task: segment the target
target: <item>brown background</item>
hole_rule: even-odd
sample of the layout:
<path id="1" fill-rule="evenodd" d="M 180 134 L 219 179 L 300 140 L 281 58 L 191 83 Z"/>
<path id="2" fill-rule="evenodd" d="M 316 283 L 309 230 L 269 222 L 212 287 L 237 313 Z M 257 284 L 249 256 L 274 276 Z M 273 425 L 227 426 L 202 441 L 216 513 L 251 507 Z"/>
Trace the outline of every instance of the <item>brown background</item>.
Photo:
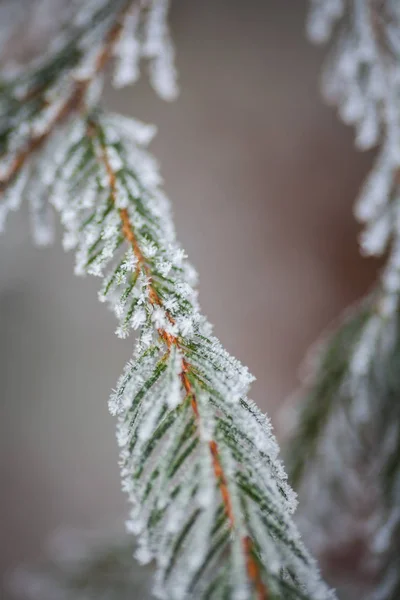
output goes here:
<path id="1" fill-rule="evenodd" d="M 357 228 L 352 217 L 352 204 L 372 157 L 355 153 L 351 131 L 339 123 L 334 112 L 323 105 L 317 89 L 323 51 L 311 47 L 303 37 L 306 3 L 287 0 L 176 0 L 171 14 L 182 92 L 177 102 L 168 105 L 157 99 L 144 80 L 133 89 L 106 92 L 108 106 L 159 125 L 159 133 L 151 148 L 161 163 L 165 186 L 172 201 L 179 237 L 200 274 L 202 306 L 227 349 L 247 364 L 257 378 L 251 396 L 276 419 L 277 409 L 297 384 L 296 370 L 309 344 L 340 310 L 367 290 L 376 270 L 372 262 L 359 258 L 356 241 Z M 8 231 L 0 240 L 0 361 L 1 409 L 0 438 L 1 530 L 0 563 L 3 571 L 22 561 L 36 556 L 49 533 L 62 524 L 84 527 L 103 527 L 125 513 L 125 500 L 120 491 L 113 418 L 107 414 L 107 397 L 132 350 L 132 339 L 121 341 L 114 336 L 115 320 L 96 299 L 98 279 L 78 280 L 72 273 L 73 257 L 62 253 L 59 243 L 49 250 L 35 249 L 30 241 L 26 213 L 11 217 Z"/>

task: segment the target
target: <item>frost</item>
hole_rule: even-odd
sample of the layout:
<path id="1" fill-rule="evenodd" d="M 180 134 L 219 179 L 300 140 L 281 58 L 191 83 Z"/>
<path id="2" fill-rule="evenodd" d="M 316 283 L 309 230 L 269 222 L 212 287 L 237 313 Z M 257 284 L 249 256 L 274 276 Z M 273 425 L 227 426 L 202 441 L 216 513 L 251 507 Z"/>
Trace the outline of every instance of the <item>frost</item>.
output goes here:
<path id="1" fill-rule="evenodd" d="M 369 320 L 369 322 L 362 334 L 360 340 L 355 348 L 350 369 L 353 374 L 357 377 L 361 375 L 365 375 L 367 373 L 377 345 L 378 338 L 381 328 L 381 320 L 379 316 L 375 316 Z"/>
<path id="2" fill-rule="evenodd" d="M 211 327 L 200 313 L 196 293 L 191 284 L 193 272 L 186 261 L 186 255 L 176 242 L 168 201 L 156 188 L 161 178 L 149 171 L 154 165 L 134 141 L 125 137 L 125 124 L 114 117 L 99 120 L 99 129 L 105 124 L 120 158 L 113 158 L 115 167 L 126 162 L 136 181 L 141 183 L 135 196 L 129 196 L 128 210 L 135 242 L 130 253 L 115 250 L 110 273 L 106 272 L 101 297 L 109 302 L 120 323 L 117 333 L 126 337 L 132 327 L 140 332 L 133 359 L 127 366 L 110 401 L 110 411 L 118 416 L 118 443 L 121 448 L 121 469 L 123 486 L 133 506 L 128 527 L 142 538 L 138 556 L 144 563 L 154 557 L 157 563 L 156 594 L 160 597 L 186 598 L 197 570 L 205 565 L 219 513 L 221 495 L 215 475 L 211 448 L 217 448 L 221 468 L 225 469 L 237 522 L 242 522 L 235 535 L 225 537 L 220 551 L 199 580 L 198 591 L 213 572 L 222 568 L 224 551 L 232 556 L 225 576 L 235 582 L 235 590 L 244 594 L 249 588 L 242 537 L 249 534 L 247 520 L 241 516 L 240 494 L 236 478 L 242 477 L 264 497 L 282 528 L 275 535 L 275 547 L 287 544 L 289 539 L 298 543 L 298 534 L 289 517 L 295 506 L 295 496 L 288 486 L 269 422 L 245 396 L 254 377 L 211 336 Z M 300 565 L 293 552 L 279 551 L 281 569 L 294 569 L 304 583 L 318 579 L 314 564 L 303 553 L 304 565 Z M 80 233 L 85 249 L 91 244 L 97 252 L 113 230 L 106 229 L 101 219 L 98 226 L 89 225 Z M 172 561 L 175 546 L 186 527 L 185 552 L 179 554 L 179 560 Z M 331 598 L 330 593 L 321 582 L 310 594 L 311 598 Z M 125 167 L 116 172 L 117 196 L 128 183 L 123 176 Z M 228 459 L 232 442 L 246 459 L 243 464 L 235 455 Z M 257 544 L 273 539 L 260 530 Z M 151 525 L 154 509 L 160 516 L 155 525 Z M 154 339 L 158 339 L 161 348 L 153 353 Z M 262 508 L 255 505 L 252 509 L 262 518 Z M 229 521 L 225 520 L 222 532 L 229 530 Z M 135 202 L 140 206 L 140 216 L 135 213 Z M 122 271 L 130 276 L 119 279 Z M 206 381 L 205 391 L 200 385 Z"/>
<path id="3" fill-rule="evenodd" d="M 120 88 L 134 83 L 138 80 L 140 73 L 139 69 L 140 51 L 140 42 L 138 36 L 138 30 L 140 19 L 140 10 L 138 6 L 134 5 L 128 12 L 125 18 L 123 29 L 118 41 L 114 49 L 114 52 L 117 58 L 117 63 L 114 74 L 113 82 L 115 87 Z"/>
<path id="4" fill-rule="evenodd" d="M 399 59 L 400 11 L 398 3 L 387 0 L 378 3 L 359 0 L 352 2 L 336 2 L 332 0 L 311 0 L 308 32 L 312 41 L 325 42 L 332 34 L 333 46 L 323 77 L 323 92 L 328 102 L 336 106 L 341 120 L 354 126 L 356 145 L 361 151 L 379 146 L 374 165 L 363 186 L 355 207 L 355 215 L 364 227 L 360 237 L 360 251 L 367 256 L 385 256 L 385 263 L 373 289 L 342 321 L 321 346 L 319 357 L 307 382 L 308 394 L 299 410 L 297 424 L 294 428 L 290 460 L 292 480 L 299 486 L 304 512 L 301 526 L 317 551 L 329 556 L 331 549 L 345 546 L 361 536 L 369 553 L 365 563 L 377 565 L 377 585 L 367 600 L 397 598 L 400 582 L 398 566 L 400 479 L 398 460 L 400 446 L 398 405 L 396 399 L 399 394 L 398 367 L 400 291 L 400 111 L 400 64 Z"/>
<path id="5" fill-rule="evenodd" d="M 360 240 L 361 249 L 366 255 L 377 256 L 381 255 L 385 251 L 392 232 L 392 219 L 389 212 L 383 214 L 380 218 L 371 223 L 371 224 L 362 234 Z"/>
<path id="6" fill-rule="evenodd" d="M 166 100 L 172 100 L 176 98 L 178 92 L 177 83 L 177 76 L 174 67 L 174 51 L 166 23 L 166 15 L 168 11 L 169 0 L 152 0 L 146 24 L 146 35 L 143 47 L 143 55 L 150 59 L 150 80 L 154 88 L 161 97 Z"/>
<path id="7" fill-rule="evenodd" d="M 23 199 L 23 194 L 30 174 L 28 166 L 19 174 L 11 186 L 8 187 L 0 201 L 0 232 L 4 231 L 6 219 L 9 212 L 18 210 Z"/>
<path id="8" fill-rule="evenodd" d="M 378 553 L 382 553 L 388 550 L 392 541 L 392 537 L 395 530 L 400 521 L 400 508 L 396 507 L 393 511 L 388 520 L 384 523 L 375 536 L 374 543 L 374 550 Z"/>
<path id="9" fill-rule="evenodd" d="M 116 416 L 122 484 L 131 506 L 127 529 L 140 537 L 136 557 L 143 565 L 154 559 L 157 564 L 156 594 L 163 598 L 206 597 L 213 587 L 215 597 L 247 598 L 253 593 L 255 572 L 266 593 L 273 578 L 275 599 L 285 599 L 288 580 L 293 589 L 293 598 L 302 597 L 305 588 L 308 600 L 333 599 L 333 595 L 320 580 L 315 564 L 304 549 L 291 517 L 296 501 L 278 457 L 279 450 L 268 420 L 246 396 L 254 379 L 246 367 L 228 353 L 212 334 L 212 326 L 199 310 L 196 273 L 176 239 L 169 201 L 161 189 L 162 179 L 156 162 L 147 149 L 156 128 L 119 115 L 104 113 L 97 105 L 102 90 L 102 73 L 108 59 L 115 58 L 114 84 L 121 86 L 138 80 L 141 58 L 149 62 L 150 81 L 163 98 L 172 99 L 177 93 L 174 52 L 167 24 L 168 0 L 151 0 L 131 4 L 128 0 L 89 0 L 71 3 L 71 16 L 51 54 L 40 58 L 35 65 L 9 87 L 9 107 L 13 125 L 5 136 L 6 157 L 2 160 L 0 175 L 4 184 L 9 184 L 0 207 L 0 217 L 17 208 L 23 199 L 28 198 L 36 240 L 43 244 L 53 239 L 52 214 L 57 212 L 64 230 L 63 247 L 75 252 L 75 273 L 101 278 L 99 299 L 107 304 L 117 319 L 116 334 L 123 339 L 137 331 L 134 352 L 109 399 L 109 411 Z M 326 18 L 330 24 L 338 16 L 340 7 L 331 0 Z M 34 87 L 44 71 L 50 80 L 42 87 Z M 360 139 L 365 145 L 372 137 L 369 126 Z M 275 555 L 271 565 L 263 557 Z"/>
<path id="10" fill-rule="evenodd" d="M 327 41 L 331 34 L 332 28 L 336 20 L 342 15 L 344 8 L 344 0 L 312 0 L 312 6 L 307 24 L 307 33 L 311 40 L 316 43 L 322 43 Z"/>

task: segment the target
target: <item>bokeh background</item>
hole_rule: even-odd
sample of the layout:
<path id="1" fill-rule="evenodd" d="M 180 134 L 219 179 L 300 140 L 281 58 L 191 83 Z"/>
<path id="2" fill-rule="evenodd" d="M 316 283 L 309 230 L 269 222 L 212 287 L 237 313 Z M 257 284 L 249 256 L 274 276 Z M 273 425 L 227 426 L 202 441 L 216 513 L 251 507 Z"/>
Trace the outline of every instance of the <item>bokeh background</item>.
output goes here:
<path id="1" fill-rule="evenodd" d="M 310 46 L 304 36 L 305 0 L 174 0 L 171 16 L 182 93 L 176 102 L 168 105 L 155 97 L 144 77 L 135 88 L 116 92 L 108 89 L 104 100 L 111 108 L 157 124 L 160 132 L 151 147 L 162 166 L 166 189 L 172 201 L 179 238 L 200 273 L 200 301 L 218 335 L 229 351 L 248 365 L 257 378 L 251 396 L 270 415 L 280 434 L 278 411 L 298 383 L 297 370 L 308 347 L 340 311 L 366 291 L 376 274 L 377 265 L 358 256 L 357 227 L 352 216 L 352 204 L 373 157 L 354 151 L 351 131 L 340 124 L 332 110 L 324 106 L 317 87 L 325 51 Z M 4 575 L 18 563 L 36 558 L 49 534 L 61 525 L 102 528 L 119 519 L 126 511 L 125 499 L 120 490 L 114 423 L 107 411 L 107 396 L 132 352 L 133 339 L 122 341 L 114 337 L 115 320 L 96 299 L 98 279 L 77 279 L 73 274 L 73 256 L 64 254 L 58 242 L 49 251 L 32 247 L 26 212 L 11 217 L 7 233 L 0 238 L 0 360 L 1 402 L 0 435 L 0 569 Z M 25 37 L 32 44 L 27 19 Z M 49 1 L 57 17 L 57 0 Z"/>

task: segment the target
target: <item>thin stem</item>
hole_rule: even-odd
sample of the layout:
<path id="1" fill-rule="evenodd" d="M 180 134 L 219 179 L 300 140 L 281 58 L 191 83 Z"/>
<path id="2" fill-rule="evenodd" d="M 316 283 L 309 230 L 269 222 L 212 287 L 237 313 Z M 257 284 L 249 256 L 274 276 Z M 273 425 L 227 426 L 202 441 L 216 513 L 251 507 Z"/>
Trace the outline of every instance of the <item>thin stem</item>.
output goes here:
<path id="1" fill-rule="evenodd" d="M 66 121 L 71 114 L 84 108 L 86 93 L 90 85 L 97 75 L 104 70 L 112 55 L 114 46 L 120 35 L 123 27 L 124 15 L 132 3 L 131 1 L 116 17 L 115 21 L 105 37 L 104 43 L 97 57 L 94 70 L 91 76 L 84 79 L 75 81 L 72 91 L 67 97 L 62 105 L 54 116 L 50 121 L 45 131 L 38 135 L 34 135 L 30 137 L 25 146 L 15 157 L 6 173 L 0 179 L 0 192 L 5 190 L 13 181 L 30 156 L 36 151 L 42 147 L 56 127 Z"/>
<path id="2" fill-rule="evenodd" d="M 137 261 L 137 268 L 144 271 L 148 279 L 149 300 L 152 305 L 163 306 L 162 300 L 152 284 L 152 275 L 151 270 L 141 250 L 135 235 L 133 226 L 130 220 L 127 209 L 119 209 L 119 214 L 121 221 L 121 231 L 126 240 L 131 246 Z M 212 459 L 214 473 L 221 495 L 224 509 L 232 532 L 236 527 L 231 498 L 228 487 L 227 478 L 222 466 L 217 442 L 211 439 L 208 444 Z M 246 566 L 248 575 L 253 584 L 257 594 L 257 600 L 267 600 L 268 592 L 263 583 L 258 564 L 253 555 L 253 542 L 249 536 L 245 536 L 242 540 L 242 544 L 246 557 Z M 183 357 L 182 364 L 181 379 L 186 392 L 186 398 L 190 398 L 192 407 L 197 423 L 201 420 L 197 398 L 189 377 L 193 366 Z M 106 146 L 100 137 L 101 158 L 107 173 L 112 201 L 115 205 L 117 196 L 116 177 L 109 160 Z M 157 332 L 169 350 L 173 345 L 182 351 L 182 347 L 177 337 L 160 328 Z M 89 125 L 89 134 L 93 135 L 98 126 L 92 120 Z M 167 316 L 170 322 L 174 323 L 173 317 L 166 311 Z"/>

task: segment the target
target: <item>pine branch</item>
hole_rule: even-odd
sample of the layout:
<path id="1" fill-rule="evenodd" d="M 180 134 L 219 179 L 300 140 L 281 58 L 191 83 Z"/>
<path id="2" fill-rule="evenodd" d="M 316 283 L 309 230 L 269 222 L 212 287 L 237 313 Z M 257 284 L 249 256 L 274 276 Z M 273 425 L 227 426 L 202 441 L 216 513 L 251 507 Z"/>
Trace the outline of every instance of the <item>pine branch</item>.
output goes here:
<path id="1" fill-rule="evenodd" d="M 64 230 L 64 249 L 75 249 L 77 275 L 93 274 L 103 279 L 100 300 L 108 303 L 118 319 L 117 335 L 124 338 L 133 330 L 139 331 L 134 356 L 127 365 L 109 402 L 111 413 L 117 415 L 123 486 L 133 504 L 128 528 L 139 536 L 138 561 L 157 563 L 155 594 L 161 598 L 224 598 L 268 600 L 323 600 L 335 597 L 320 580 L 316 565 L 302 544 L 291 516 L 297 503 L 287 483 L 269 421 L 246 396 L 252 378 L 247 369 L 225 351 L 200 312 L 195 289 L 196 275 L 177 243 L 168 202 L 161 190 L 157 167 L 145 148 L 154 133 L 153 128 L 119 115 L 105 113 L 97 106 L 98 94 L 91 91 L 101 71 L 122 42 L 123 73 L 116 79 L 125 83 L 135 79 L 136 72 L 127 62 L 143 54 L 151 58 L 151 78 L 162 95 L 172 97 L 175 87 L 171 59 L 173 55 L 165 23 L 167 2 L 159 0 L 142 4 L 92 0 L 78 12 L 80 27 L 68 31 L 62 49 L 28 71 L 22 95 L 13 79 L 5 85 L 4 100 L 7 109 L 2 128 L 2 147 L 6 156 L 2 177 L 4 190 L 2 209 L 4 216 L 25 198 L 47 198 L 60 215 Z M 50 220 L 46 204 L 31 202 L 42 240 L 52 238 L 46 229 Z M 61 88 L 64 92 L 49 107 L 42 102 Z M 123 36 L 128 22 L 132 30 L 128 39 Z"/>
<path id="2" fill-rule="evenodd" d="M 381 569 L 378 579 L 382 583 L 373 598 L 392 600 L 398 597 L 400 587 L 398 529 L 400 502 L 398 482 L 400 475 L 400 415 L 398 411 L 400 342 L 399 316 L 400 304 L 400 229 L 399 225 L 400 121 L 399 105 L 400 47 L 400 6 L 391 0 L 343 2 L 336 0 L 313 0 L 307 31 L 315 42 L 328 40 L 337 19 L 343 18 L 336 45 L 323 78 L 323 91 L 328 101 L 338 106 L 341 119 L 355 126 L 357 148 L 368 149 L 379 144 L 378 157 L 356 204 L 355 215 L 366 226 L 360 240 L 361 251 L 368 256 L 387 255 L 386 264 L 372 293 L 342 320 L 337 331 L 330 335 L 322 349 L 313 375 L 308 383 L 309 390 L 300 411 L 290 450 L 289 469 L 294 484 L 302 489 L 313 511 L 313 526 L 319 528 L 323 543 L 351 533 L 350 521 L 366 507 L 377 512 L 374 527 L 367 532 L 373 554 L 379 559 Z M 325 495 L 317 494 L 321 488 Z"/>
<path id="3" fill-rule="evenodd" d="M 312 470 L 319 454 L 329 458 L 328 452 L 322 449 L 325 439 L 326 429 L 334 418 L 335 413 L 342 411 L 348 414 L 352 409 L 351 402 L 352 398 L 348 388 L 347 382 L 351 376 L 351 361 L 362 331 L 371 314 L 371 300 L 357 307 L 347 314 L 341 323 L 318 346 L 313 352 L 309 362 L 313 363 L 311 372 L 308 376 L 309 393 L 302 401 L 295 430 L 292 435 L 288 468 L 290 480 L 295 488 L 299 487 L 305 475 L 307 470 Z M 348 419 L 348 429 L 353 426 L 352 419 Z M 352 440 L 346 439 L 349 444 Z"/>
<path id="4" fill-rule="evenodd" d="M 10 73 L 6 69 L 0 84 L 0 191 L 7 191 L 0 207 L 0 229 L 4 229 L 4 223 L 9 211 L 19 208 L 19 185 L 16 180 L 25 165 L 29 165 L 32 156 L 41 149 L 54 130 L 76 114 L 81 114 L 98 103 L 102 89 L 102 74 L 111 58 L 115 59 L 114 83 L 118 88 L 133 83 L 138 79 L 140 58 L 149 60 L 151 83 L 162 98 L 169 100 L 176 96 L 176 84 L 173 63 L 173 50 L 165 20 L 168 0 L 86 0 L 83 7 L 73 1 L 74 10 L 67 21 L 67 25 L 53 41 L 47 54 L 38 58 L 24 70 Z"/>
<path id="5" fill-rule="evenodd" d="M 294 499 L 276 456 L 278 451 L 267 420 L 245 396 L 251 377 L 246 369 L 228 354 L 211 334 L 211 327 L 199 313 L 192 270 L 176 242 L 167 202 L 158 188 L 159 178 L 151 157 L 137 144 L 138 140 L 149 139 L 151 130 L 119 116 L 96 113 L 74 126 L 69 133 L 62 132 L 63 152 L 58 155 L 51 146 L 46 159 L 47 169 L 51 170 L 51 157 L 57 156 L 53 169 L 51 197 L 66 229 L 64 245 L 76 247 L 76 273 L 100 275 L 104 280 L 100 298 L 109 302 L 119 321 L 118 335 L 125 337 L 132 327 L 140 332 L 133 362 L 129 362 L 110 401 L 110 411 L 119 416 L 118 439 L 120 444 L 123 481 L 133 506 L 129 528 L 141 537 L 137 558 L 143 563 L 155 559 L 159 566 L 156 593 L 162 597 L 218 597 L 222 592 L 230 597 L 319 598 L 329 597 L 329 592 L 319 583 L 314 564 L 304 549 L 289 516 L 294 508 Z"/>
<path id="6" fill-rule="evenodd" d="M 0 182 L 3 190 L 11 183 L 32 153 L 41 148 L 55 127 L 65 121 L 72 113 L 82 111 L 89 86 L 106 65 L 111 56 L 114 44 L 121 33 L 124 13 L 132 2 L 127 0 L 118 0 L 113 7 L 111 3 L 100 11 L 91 13 L 95 23 L 99 20 L 103 28 L 100 36 L 99 47 L 92 68 L 83 78 L 70 73 L 71 68 L 83 67 L 79 62 L 81 55 L 78 47 L 87 30 L 83 28 L 75 33 L 74 45 L 71 49 L 71 41 L 67 41 L 56 59 L 52 58 L 50 64 L 46 63 L 22 84 L 18 80 L 10 82 L 7 86 L 16 97 L 6 98 L 9 102 L 5 109 L 7 122 L 2 132 L 1 140 L 4 153 L 12 151 L 12 157 L 8 156 L 8 165 L 1 174 Z M 19 140 L 7 126 L 10 122 L 26 117 L 25 113 L 30 102 L 35 105 L 31 107 L 35 121 Z M 63 67 L 68 69 L 68 90 L 60 102 L 53 100 L 53 105 L 49 99 L 54 91 L 52 86 L 61 79 L 60 62 Z M 65 65 L 62 64 L 65 53 Z M 72 61 L 68 59 L 72 53 Z"/>

